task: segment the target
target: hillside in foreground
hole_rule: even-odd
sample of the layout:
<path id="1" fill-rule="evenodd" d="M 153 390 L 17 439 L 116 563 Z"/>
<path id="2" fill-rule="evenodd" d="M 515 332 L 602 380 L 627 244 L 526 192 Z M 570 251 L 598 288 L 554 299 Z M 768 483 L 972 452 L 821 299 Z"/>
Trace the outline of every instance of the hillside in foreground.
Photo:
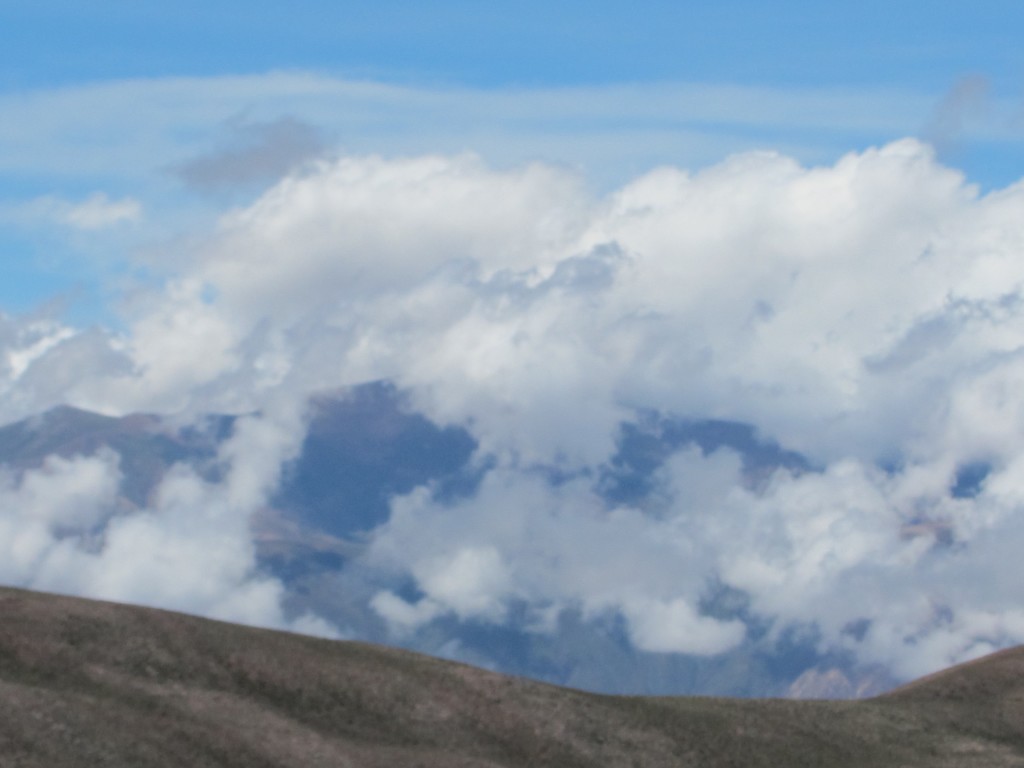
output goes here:
<path id="1" fill-rule="evenodd" d="M 549 766 L 563 768 L 590 766 L 1024 766 L 1024 649 L 1010 650 L 921 680 L 883 697 L 859 702 L 617 697 L 581 693 L 388 648 L 324 640 L 221 623 L 162 611 L 0 588 L 0 766 L 70 766 L 366 766 Z"/>

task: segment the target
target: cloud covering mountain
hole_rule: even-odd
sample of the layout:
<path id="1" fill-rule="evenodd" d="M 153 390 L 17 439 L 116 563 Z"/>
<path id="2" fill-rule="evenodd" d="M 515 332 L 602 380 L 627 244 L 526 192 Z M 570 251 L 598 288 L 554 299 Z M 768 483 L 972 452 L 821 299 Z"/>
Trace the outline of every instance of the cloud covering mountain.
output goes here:
<path id="1" fill-rule="evenodd" d="M 811 168 L 777 153 L 740 154 L 698 173 L 660 167 L 603 196 L 594 196 L 574 173 L 542 164 L 497 170 L 473 156 L 332 156 L 293 174 L 168 255 L 161 284 L 126 295 L 123 328 L 72 328 L 46 316 L 1 318 L 0 418 L 7 423 L 63 403 L 108 414 L 161 413 L 184 425 L 213 413 L 238 415 L 231 436 L 217 444 L 212 474 L 176 464 L 141 506 L 118 507 L 119 457 L 113 450 L 6 472 L 0 489 L 4 582 L 177 608 L 225 618 L 326 633 L 349 631 L 312 614 L 288 612 L 288 585 L 258 567 L 250 519 L 272 505 L 283 474 L 302 449 L 317 394 L 374 381 L 392 382 L 408 410 L 467 433 L 476 447 L 468 463 L 476 479 L 454 494 L 429 481 L 393 497 L 388 518 L 364 533 L 360 553 L 340 568 L 366 590 L 364 605 L 396 638 L 457 623 L 551 635 L 570 614 L 587 623 L 618 622 L 639 652 L 712 655 L 737 649 L 756 631 L 770 642 L 793 630 L 811 634 L 815 647 L 911 677 L 1024 640 L 1015 555 L 1024 543 L 1021 385 L 1024 380 L 1024 187 L 1019 184 L 982 194 L 915 140 L 902 140 Z M 752 474 L 739 451 L 679 447 L 656 466 L 642 498 L 610 499 L 605 484 L 628 425 L 647 419 L 722 420 L 751 425 L 760 439 L 796 452 L 805 460 Z M 712 607 L 722 589 L 741 598 L 742 610 Z"/>

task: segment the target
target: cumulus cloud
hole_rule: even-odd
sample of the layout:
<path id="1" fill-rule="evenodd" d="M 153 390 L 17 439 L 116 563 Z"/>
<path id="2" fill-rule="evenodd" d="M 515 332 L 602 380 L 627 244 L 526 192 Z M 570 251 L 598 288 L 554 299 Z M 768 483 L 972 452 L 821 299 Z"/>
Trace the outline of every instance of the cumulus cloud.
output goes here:
<path id="1" fill-rule="evenodd" d="M 411 632 L 441 618 L 497 624 L 523 620 L 530 631 L 553 632 L 561 612 L 620 617 L 634 646 L 646 651 L 712 654 L 744 643 L 752 616 L 776 637 L 788 627 L 813 627 L 824 650 L 844 650 L 909 676 L 1024 639 L 1011 552 L 1024 532 L 1018 469 L 1024 460 L 1021 350 L 1024 333 L 1024 187 L 1018 184 L 983 195 L 918 141 L 903 140 L 811 168 L 776 153 L 744 153 L 696 174 L 668 166 L 644 174 L 607 196 L 593 197 L 572 172 L 538 164 L 497 171 L 471 155 L 325 160 L 282 181 L 250 206 L 229 212 L 160 291 L 137 303 L 122 332 L 17 331 L 5 335 L 7 418 L 45 400 L 31 387 L 37 371 L 52 371 L 68 401 L 105 412 L 257 413 L 223 450 L 230 471 L 222 486 L 179 472 L 168 477 L 155 508 L 109 522 L 109 551 L 124 552 L 118 562 L 157 595 L 172 568 L 131 558 L 166 536 L 169 561 L 187 569 L 192 538 L 219 541 L 214 583 L 231 586 L 191 603 L 234 616 L 270 611 L 281 587 L 253 576 L 244 519 L 265 499 L 281 464 L 301 444 L 304 404 L 313 393 L 382 378 L 396 383 L 413 406 L 439 423 L 461 425 L 476 438 L 480 486 L 468 498 L 442 499 L 425 486 L 393 501 L 391 519 L 370 534 L 360 566 L 380 575 L 369 604 L 396 632 Z M 660 467 L 653 496 L 636 506 L 609 504 L 598 481 L 615 452 L 621 424 L 642 412 L 737 420 L 806 457 L 815 471 L 784 470 L 752 485 L 733 452 L 682 451 Z M 744 595 L 747 613 L 717 614 L 708 601 L 722 586 Z M 112 562 L 91 572 L 99 591 L 123 581 Z M 969 493 L 957 487 L 964 466 L 985 467 Z"/>
<path id="2" fill-rule="evenodd" d="M 642 600 L 637 604 L 626 605 L 623 612 L 629 624 L 630 636 L 636 647 L 643 651 L 685 653 L 700 655 L 718 653 L 735 647 L 743 639 L 745 628 L 742 622 L 737 620 L 722 622 L 701 615 L 687 602 L 679 598 L 667 601 Z"/>
<path id="3" fill-rule="evenodd" d="M 391 593 L 379 594 L 374 606 L 384 617 L 402 625 L 429 620 L 446 612 L 462 617 L 500 623 L 513 601 L 523 602 L 531 608 L 530 625 L 542 630 L 563 610 L 574 609 L 592 617 L 618 612 L 626 618 L 630 635 L 641 650 L 710 653 L 731 649 L 743 639 L 743 626 L 735 621 L 721 622 L 698 615 L 696 608 L 712 562 L 696 545 L 695 532 L 682 517 L 659 521 L 632 509 L 607 510 L 587 481 L 579 480 L 555 488 L 540 474 L 507 469 L 490 472 L 474 498 L 450 505 L 433 501 L 423 489 L 395 502 L 391 519 L 374 537 L 367 561 L 409 572 L 422 596 L 415 604 L 399 604 Z M 712 463 L 724 460 L 732 471 L 739 465 L 730 458 L 716 458 Z"/>
<path id="4" fill-rule="evenodd" d="M 65 537 L 79 538 L 87 542 L 94 529 L 114 512 L 118 481 L 117 457 L 108 452 L 94 458 L 71 460 L 50 457 L 42 467 L 18 479 L 6 470 L 0 480 L 0 495 L 3 512 L 0 522 L 3 532 L 3 578 L 5 583 L 28 583 L 46 570 Z"/>
<path id="5" fill-rule="evenodd" d="M 282 609 L 283 584 L 257 570 L 248 522 L 275 486 L 278 467 L 293 450 L 289 436 L 296 430 L 283 427 L 279 413 L 241 420 L 218 458 L 228 469 L 220 483 L 208 482 L 186 465 L 174 465 L 160 483 L 150 503 L 140 510 L 120 494 L 120 456 L 108 448 L 93 456 L 48 457 L 40 467 L 16 471 L 5 468 L 0 478 L 0 531 L 5 551 L 0 579 L 6 584 L 170 608 L 238 622 L 298 630 L 331 637 L 338 633 L 329 623 L 311 615 L 288 617 Z"/>

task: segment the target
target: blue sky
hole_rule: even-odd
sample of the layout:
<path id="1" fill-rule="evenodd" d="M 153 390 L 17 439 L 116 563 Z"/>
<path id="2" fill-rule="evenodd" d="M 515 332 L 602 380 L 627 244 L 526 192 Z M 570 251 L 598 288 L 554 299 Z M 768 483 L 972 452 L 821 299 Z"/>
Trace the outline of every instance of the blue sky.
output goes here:
<path id="1" fill-rule="evenodd" d="M 601 191 L 660 163 L 700 168 L 739 150 L 778 149 L 808 163 L 829 162 L 844 153 L 912 134 L 941 139 L 943 159 L 988 188 L 1015 181 L 1024 156 L 1020 143 L 1024 55 L 1014 36 L 1024 19 L 1019 2 L 873 2 L 830 4 L 814 2 L 625 3 L 327 2 L 282 3 L 184 2 L 174 4 L 48 1 L 0 7 L 0 113 L 9 126 L 0 136 L 0 256 L 5 266 L 0 308 L 26 312 L 57 293 L 68 297 L 69 316 L 79 322 L 112 321 L 110 281 L 139 270 L 137 252 L 165 246 L 169 239 L 274 180 L 269 175 L 229 194 L 198 196 L 175 181 L 173 169 L 255 136 L 262 125 L 295 118 L 325 148 L 386 154 L 473 151 L 500 165 L 537 159 L 577 166 Z M 25 216 L 25 209 L 54 198 L 67 208 L 95 193 L 141 201 L 146 215 L 133 227 L 70 233 L 43 215 Z M 367 120 L 352 119 L 353 103 L 323 87 L 319 96 L 267 82 L 274 74 L 318 78 L 321 85 L 359 82 L 406 89 L 374 104 Z M 230 75 L 250 78 L 245 88 L 231 88 Z M 173 93 L 166 92 L 172 78 L 189 79 Z M 693 88 L 718 89 L 698 97 Z"/>
<path id="2" fill-rule="evenodd" d="M 770 3 L 736 0 L 713 3 L 675 2 L 523 2 L 481 4 L 470 1 L 361 3 L 309 1 L 298 4 L 184 1 L 173 5 L 120 2 L 44 2 L 8 5 L 0 14 L 4 31 L 3 81 L 6 88 L 29 88 L 126 77 L 255 73 L 281 68 L 323 71 L 352 76 L 493 86 L 683 80 L 795 85 L 886 84 L 940 90 L 965 72 L 986 72 L 1002 87 L 1018 88 L 1024 59 L 1015 42 L 1022 11 L 1012 0 L 985 2 L 969 7 L 957 2 L 871 2 L 832 4 L 790 0 Z"/>

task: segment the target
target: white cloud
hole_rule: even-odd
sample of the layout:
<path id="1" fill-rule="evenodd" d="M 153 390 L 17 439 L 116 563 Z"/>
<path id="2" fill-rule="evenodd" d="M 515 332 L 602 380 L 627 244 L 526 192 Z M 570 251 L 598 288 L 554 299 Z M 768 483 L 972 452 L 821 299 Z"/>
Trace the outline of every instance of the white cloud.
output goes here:
<path id="1" fill-rule="evenodd" d="M 508 470 L 489 473 L 478 493 L 470 500 L 447 506 L 433 502 L 420 490 L 395 502 L 392 519 L 374 537 L 368 559 L 370 564 L 409 572 L 423 596 L 413 604 L 386 593 L 377 596 L 373 606 L 383 617 L 403 630 L 446 613 L 486 622 L 501 622 L 513 601 L 524 601 L 530 607 L 532 626 L 549 632 L 551 619 L 559 610 L 574 609 L 595 617 L 616 610 L 624 615 L 637 646 L 646 650 L 708 654 L 727 650 L 742 641 L 743 625 L 699 616 L 691 606 L 698 601 L 709 559 L 694 548 L 687 526 L 678 520 L 656 522 L 629 508 L 609 512 L 583 481 L 553 489 L 542 477 Z M 671 622 L 657 630 L 658 619 L 668 617 Z"/>
<path id="2" fill-rule="evenodd" d="M 37 225 L 41 223 L 50 226 L 55 223 L 72 230 L 87 232 L 96 232 L 113 228 L 117 226 L 140 221 L 143 215 L 143 207 L 139 201 L 130 197 L 111 199 L 105 192 L 94 192 L 83 200 L 74 201 L 52 196 L 39 197 L 22 204 L 7 208 L 3 215 L 6 220 L 22 225 Z"/>
<path id="3" fill-rule="evenodd" d="M 983 195 L 916 141 L 904 140 L 810 168 L 775 153 L 742 154 L 696 174 L 667 166 L 645 174 L 606 197 L 593 198 L 572 172 L 537 164 L 498 171 L 473 156 L 342 157 L 287 178 L 250 206 L 230 212 L 161 289 L 138 301 L 122 335 L 12 330 L 0 339 L 7 355 L 5 415 L 20 413 L 57 395 L 95 409 L 280 414 L 250 423 L 224 451 L 233 470 L 222 489 L 191 478 L 169 478 L 160 507 L 109 526 L 110 546 L 142 551 L 166 535 L 168 559 L 95 573 L 97 588 L 113 593 L 139 568 L 138 595 L 158 593 L 173 567 L 188 568 L 192 538 L 220 542 L 213 581 L 232 588 L 197 597 L 195 604 L 230 615 L 256 615 L 276 603 L 278 585 L 253 578 L 245 518 L 268 495 L 279 464 L 300 443 L 304 402 L 315 391 L 383 378 L 395 381 L 427 416 L 468 428 L 491 464 L 475 497 L 441 505 L 423 488 L 395 501 L 391 520 L 372 535 L 365 564 L 416 584 L 419 598 L 400 598 L 393 583 L 381 585 L 372 605 L 382 617 L 407 631 L 443 615 L 492 622 L 508 621 L 512 604 L 526 605 L 532 627 L 548 631 L 558 610 L 574 609 L 589 617 L 619 613 L 638 648 L 712 654 L 743 641 L 737 620 L 701 614 L 706 588 L 714 582 L 746 592 L 751 610 L 784 626 L 814 624 L 824 643 L 909 674 L 969 657 L 987 647 L 1022 641 L 1010 548 L 1024 544 L 1018 471 L 1023 459 L 1020 350 L 1024 344 L 1024 184 Z M 598 468 L 613 453 L 618 425 L 638 408 L 747 422 L 824 469 L 796 477 L 782 471 L 753 490 L 730 453 L 676 455 L 660 472 L 657 505 L 609 510 L 593 489 Z M 993 468 L 974 498 L 953 495 L 957 467 L 980 460 Z M 540 465 L 563 473 L 553 485 Z"/>
<path id="4" fill-rule="evenodd" d="M 422 599 L 413 603 L 406 600 L 388 590 L 383 590 L 374 595 L 370 602 L 371 608 L 387 621 L 392 629 L 404 633 L 411 629 L 415 629 L 445 613 L 444 607 L 430 599 Z"/>
<path id="5" fill-rule="evenodd" d="M 18 478 L 5 469 L 0 482 L 0 524 L 3 552 L 0 567 L 4 583 L 25 583 L 45 568 L 59 546 L 62 536 L 84 537 L 87 542 L 95 527 L 114 512 L 119 476 L 117 457 L 109 452 L 93 458 L 69 460 L 52 457 L 39 469 Z"/>
<path id="6" fill-rule="evenodd" d="M 123 198 L 119 200 L 112 200 L 102 193 L 94 193 L 83 201 L 69 208 L 62 218 L 69 226 L 84 230 L 97 230 L 123 223 L 136 221 L 142 217 L 142 206 L 138 201 L 130 198 Z"/>
<path id="7" fill-rule="evenodd" d="M 741 642 L 745 634 L 745 625 L 739 620 L 721 622 L 701 615 L 685 601 L 679 598 L 669 601 L 644 600 L 626 607 L 624 613 L 629 623 L 630 637 L 637 648 L 644 651 L 665 653 L 714 654 L 733 648 Z"/>
<path id="8" fill-rule="evenodd" d="M 425 562 L 413 570 L 421 587 L 439 603 L 448 607 L 461 617 L 485 617 L 499 619 L 502 614 L 500 599 L 508 588 L 509 574 L 500 553 L 494 546 L 466 548 L 432 562 Z"/>
<path id="9" fill-rule="evenodd" d="M 338 634 L 326 621 L 308 614 L 289 620 L 282 610 L 283 586 L 277 579 L 258 573 L 248 520 L 275 488 L 279 467 L 295 450 L 288 436 L 298 433 L 284 408 L 273 414 L 240 420 L 233 437 L 222 446 L 221 458 L 228 470 L 223 483 L 208 483 L 187 466 L 173 465 L 158 487 L 149 507 L 138 509 L 120 495 L 119 455 L 106 449 L 92 457 L 49 457 L 40 468 L 15 472 L 6 470 L 0 478 L 0 529 L 3 551 L 0 579 L 7 584 L 174 609 L 238 622 L 299 630 L 326 636 Z"/>
<path id="10" fill-rule="evenodd" d="M 72 338 L 75 334 L 73 329 L 48 320 L 38 320 L 27 324 L 17 329 L 17 334 L 20 338 L 6 350 L 7 369 L 11 378 L 17 379 L 28 369 L 30 365 L 63 341 Z"/>

